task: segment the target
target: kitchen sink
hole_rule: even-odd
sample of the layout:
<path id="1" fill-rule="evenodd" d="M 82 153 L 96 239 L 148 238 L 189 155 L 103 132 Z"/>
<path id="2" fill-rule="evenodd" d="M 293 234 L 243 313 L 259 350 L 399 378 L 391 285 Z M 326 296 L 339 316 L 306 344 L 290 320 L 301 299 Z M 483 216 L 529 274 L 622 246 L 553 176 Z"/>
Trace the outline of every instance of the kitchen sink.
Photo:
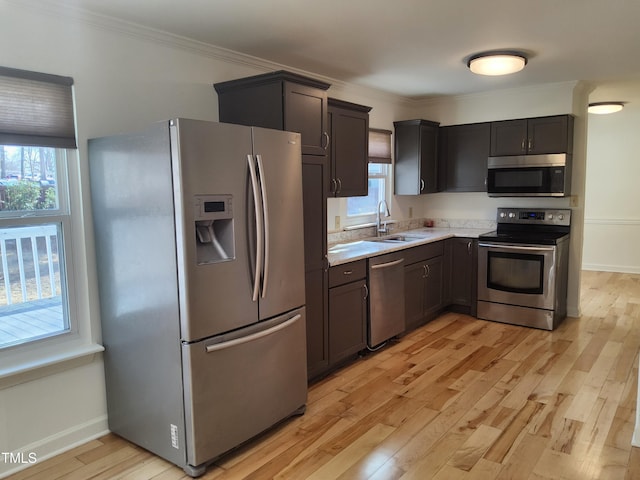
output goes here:
<path id="1" fill-rule="evenodd" d="M 394 243 L 401 243 L 424 238 L 424 237 L 417 235 L 412 235 L 409 234 L 405 235 L 394 235 L 372 239 L 371 239 L 365 241 L 373 242 Z"/>

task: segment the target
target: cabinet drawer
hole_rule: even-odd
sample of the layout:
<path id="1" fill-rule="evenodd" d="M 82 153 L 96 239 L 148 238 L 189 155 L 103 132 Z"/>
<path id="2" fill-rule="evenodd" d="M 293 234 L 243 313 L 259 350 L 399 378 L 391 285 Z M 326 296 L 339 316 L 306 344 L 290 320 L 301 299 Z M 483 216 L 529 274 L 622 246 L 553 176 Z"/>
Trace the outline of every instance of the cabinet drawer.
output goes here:
<path id="1" fill-rule="evenodd" d="M 444 251 L 444 240 L 435 242 L 406 249 L 404 253 L 405 265 L 409 265 L 413 263 L 421 261 L 438 256 L 443 255 Z"/>
<path id="2" fill-rule="evenodd" d="M 329 268 L 329 288 L 341 285 L 367 277 L 366 276 L 366 261 L 365 259 Z"/>

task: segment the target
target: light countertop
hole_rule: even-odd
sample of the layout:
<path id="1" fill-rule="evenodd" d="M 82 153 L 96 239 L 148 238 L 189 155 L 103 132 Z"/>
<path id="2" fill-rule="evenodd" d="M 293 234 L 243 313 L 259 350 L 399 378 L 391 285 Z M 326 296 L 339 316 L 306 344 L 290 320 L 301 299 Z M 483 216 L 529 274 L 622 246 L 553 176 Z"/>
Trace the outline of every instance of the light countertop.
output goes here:
<path id="1" fill-rule="evenodd" d="M 491 231 L 491 229 L 467 228 L 425 228 L 416 229 L 399 232 L 379 238 L 373 238 L 341 243 L 329 247 L 328 252 L 329 265 L 334 266 L 358 260 L 405 249 L 454 237 L 475 238 L 484 233 Z M 404 237 L 404 241 L 379 241 L 399 236 Z"/>

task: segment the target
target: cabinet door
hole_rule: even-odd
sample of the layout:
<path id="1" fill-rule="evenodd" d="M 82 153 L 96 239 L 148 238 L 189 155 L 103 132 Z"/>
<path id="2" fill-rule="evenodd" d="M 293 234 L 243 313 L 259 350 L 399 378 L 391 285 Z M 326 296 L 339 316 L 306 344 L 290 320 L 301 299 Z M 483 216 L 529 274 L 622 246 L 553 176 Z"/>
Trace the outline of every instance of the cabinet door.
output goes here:
<path id="1" fill-rule="evenodd" d="M 333 364 L 365 348 L 366 344 L 367 291 L 365 279 L 329 289 L 329 362 Z"/>
<path id="2" fill-rule="evenodd" d="M 444 299 L 443 264 L 443 257 L 439 256 L 428 260 L 425 263 L 427 270 L 426 276 L 424 280 L 424 316 L 428 317 L 440 311 L 443 306 Z"/>
<path id="3" fill-rule="evenodd" d="M 526 153 L 527 143 L 527 119 L 519 119 L 517 120 L 510 120 L 495 122 L 491 122 L 491 135 L 490 156 L 498 156 L 521 155 Z"/>
<path id="4" fill-rule="evenodd" d="M 438 187 L 438 123 L 424 120 L 411 120 L 407 121 L 394 122 L 395 134 L 394 193 L 398 195 L 415 195 L 436 192 Z"/>
<path id="5" fill-rule="evenodd" d="M 340 108 L 329 107 L 329 117 L 331 136 L 331 178 L 335 181 L 333 194 L 338 197 L 366 196 L 368 192 L 368 130 L 369 126 L 368 113 L 358 112 Z"/>
<path id="6" fill-rule="evenodd" d="M 457 191 L 461 192 L 474 191 L 486 191 L 487 159 L 490 153 L 491 123 L 483 123 L 443 127 L 441 137 L 444 143 L 442 150 L 444 154 L 442 167 L 445 173 L 445 181 L 444 190 L 449 191 Z"/>
<path id="7" fill-rule="evenodd" d="M 302 173 L 303 179 L 303 207 L 304 229 L 305 261 L 305 270 L 326 268 L 327 239 L 326 204 L 326 194 L 329 182 L 329 172 L 328 157 L 323 156 L 303 155 Z"/>
<path id="8" fill-rule="evenodd" d="M 568 153 L 572 153 L 572 132 L 569 136 L 569 116 L 564 115 L 559 116 L 545 117 L 528 119 L 528 153 L 533 154 Z"/>
<path id="9" fill-rule="evenodd" d="M 326 91 L 308 86 L 285 81 L 284 86 L 284 130 L 301 133 L 302 141 L 302 154 L 326 155 L 329 142 L 329 136 L 327 130 L 327 96 Z"/>
<path id="10" fill-rule="evenodd" d="M 421 151 L 420 162 L 420 170 L 421 194 L 430 193 L 434 193 L 438 191 L 437 149 L 438 147 L 438 126 L 433 124 L 422 124 L 420 127 L 420 147 Z"/>
<path id="11" fill-rule="evenodd" d="M 462 306 L 471 307 L 474 300 L 474 286 L 476 281 L 475 277 L 477 257 L 476 253 L 477 249 L 477 245 L 474 240 L 467 238 L 453 238 L 449 240 L 451 243 L 451 270 L 450 281 L 451 303 Z"/>
<path id="12" fill-rule="evenodd" d="M 406 266 L 404 270 L 405 276 L 405 321 L 407 330 L 412 330 L 423 324 L 424 316 L 424 278 L 426 274 L 426 270 L 423 262 L 418 263 Z"/>
<path id="13" fill-rule="evenodd" d="M 328 337 L 328 303 L 327 272 L 323 269 L 318 269 L 305 272 L 306 312 L 306 335 L 307 357 L 307 370 L 308 378 L 312 378 L 324 372 L 327 368 L 329 364 Z"/>

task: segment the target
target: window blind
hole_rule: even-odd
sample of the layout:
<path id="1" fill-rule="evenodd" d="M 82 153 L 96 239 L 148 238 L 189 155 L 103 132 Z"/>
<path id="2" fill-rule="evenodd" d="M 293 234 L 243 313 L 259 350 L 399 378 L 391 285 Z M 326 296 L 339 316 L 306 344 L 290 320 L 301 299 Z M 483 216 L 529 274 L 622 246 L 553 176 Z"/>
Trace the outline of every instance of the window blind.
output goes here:
<path id="1" fill-rule="evenodd" d="M 392 163 L 391 156 L 391 136 L 392 132 L 388 130 L 378 129 L 369 129 L 369 163 L 385 163 L 390 164 Z"/>
<path id="2" fill-rule="evenodd" d="M 0 144 L 8 145 L 39 146 L 61 148 L 77 148 L 73 107 L 72 87 L 73 78 L 8 68 L 0 66 Z"/>

